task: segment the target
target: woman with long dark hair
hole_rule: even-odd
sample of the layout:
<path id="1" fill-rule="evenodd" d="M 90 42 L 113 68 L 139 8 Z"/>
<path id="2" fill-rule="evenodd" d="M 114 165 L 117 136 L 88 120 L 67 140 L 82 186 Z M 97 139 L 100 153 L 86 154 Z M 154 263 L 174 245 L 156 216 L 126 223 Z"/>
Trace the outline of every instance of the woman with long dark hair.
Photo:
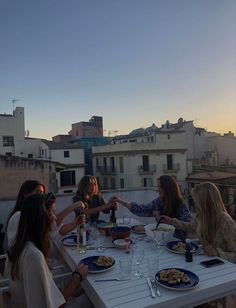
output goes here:
<path id="1" fill-rule="evenodd" d="M 175 217 L 181 220 L 186 221 L 190 221 L 191 217 L 188 209 L 182 196 L 178 185 L 176 181 L 172 176 L 164 175 L 159 177 L 158 183 L 158 187 L 159 197 L 153 200 L 147 204 L 138 204 L 134 202 L 129 203 L 120 199 L 121 198 L 116 197 L 116 201 L 120 203 L 127 208 L 133 213 L 138 216 L 143 217 L 155 217 L 159 219 L 161 215 L 166 215 L 171 217 Z M 179 229 L 175 229 L 175 236 L 181 239 L 185 239 L 187 233 Z"/>
<path id="2" fill-rule="evenodd" d="M 27 180 L 22 184 L 18 193 L 16 202 L 15 206 L 11 212 L 8 219 L 6 226 L 7 242 L 8 247 L 10 247 L 14 240 L 16 235 L 17 230 L 21 212 L 23 203 L 27 197 L 33 194 L 40 193 L 44 194 L 46 190 L 44 185 L 40 182 L 36 180 Z"/>
<path id="3" fill-rule="evenodd" d="M 54 217 L 46 207 L 46 195 L 42 194 L 35 194 L 30 196 L 24 201 L 21 212 L 18 231 L 16 236 L 16 240 L 8 252 L 10 271 L 10 287 L 12 302 L 12 306 L 18 308 L 29 307 L 40 308 L 42 307 L 49 308 L 63 307 L 79 286 L 81 281 L 87 277 L 87 266 L 82 265 L 77 268 L 68 284 L 61 293 L 57 287 L 53 279 L 48 266 L 48 262 L 50 251 L 50 234 L 51 227 L 54 221 Z"/>

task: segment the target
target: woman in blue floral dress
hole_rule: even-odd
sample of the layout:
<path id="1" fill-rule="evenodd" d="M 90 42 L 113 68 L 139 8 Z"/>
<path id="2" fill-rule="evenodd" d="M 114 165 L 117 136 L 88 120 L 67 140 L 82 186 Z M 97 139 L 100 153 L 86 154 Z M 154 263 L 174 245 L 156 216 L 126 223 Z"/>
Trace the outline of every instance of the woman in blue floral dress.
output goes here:
<path id="1" fill-rule="evenodd" d="M 190 213 L 182 196 L 178 185 L 176 181 L 173 177 L 166 175 L 162 175 L 158 181 L 158 185 L 159 197 L 153 200 L 147 204 L 138 204 L 134 202 L 129 203 L 120 199 L 119 197 L 116 197 L 116 201 L 123 205 L 136 215 L 142 217 L 155 217 L 159 219 L 161 215 L 164 215 L 184 221 L 189 222 L 191 219 Z M 186 237 L 186 232 L 176 228 L 174 236 L 184 241 Z"/>

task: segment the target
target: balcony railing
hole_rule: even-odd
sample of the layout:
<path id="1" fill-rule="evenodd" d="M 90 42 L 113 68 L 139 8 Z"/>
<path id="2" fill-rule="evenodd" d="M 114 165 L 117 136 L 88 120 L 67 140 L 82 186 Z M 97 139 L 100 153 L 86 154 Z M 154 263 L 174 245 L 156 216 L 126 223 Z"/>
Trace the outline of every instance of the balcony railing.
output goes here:
<path id="1" fill-rule="evenodd" d="M 143 167 L 145 166 L 142 165 L 138 166 L 138 174 L 142 175 L 149 174 L 154 174 L 156 171 L 156 165 L 150 165 L 145 168 Z"/>
<path id="2" fill-rule="evenodd" d="M 180 169 L 180 164 L 178 163 L 174 163 L 176 164 L 172 164 L 172 168 L 168 167 L 165 163 L 163 166 L 163 170 L 165 173 L 169 173 L 167 172 L 171 173 L 175 172 L 176 174 Z"/>
<path id="3" fill-rule="evenodd" d="M 105 167 L 103 166 L 97 166 L 96 169 L 96 171 L 104 175 L 115 175 L 116 173 L 116 169 L 110 166 Z"/>

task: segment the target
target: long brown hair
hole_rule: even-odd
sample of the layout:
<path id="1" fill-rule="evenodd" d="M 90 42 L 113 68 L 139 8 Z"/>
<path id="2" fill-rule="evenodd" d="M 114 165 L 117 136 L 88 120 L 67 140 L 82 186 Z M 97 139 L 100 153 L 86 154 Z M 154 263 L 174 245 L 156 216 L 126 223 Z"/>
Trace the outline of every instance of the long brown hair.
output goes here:
<path id="1" fill-rule="evenodd" d="M 38 186 L 42 186 L 45 194 L 45 186 L 40 182 L 36 180 L 26 180 L 21 186 L 19 190 L 15 206 L 11 212 L 8 218 L 7 224 L 6 225 L 6 229 L 10 219 L 17 211 L 21 211 L 22 207 L 22 205 L 27 196 L 36 190 Z"/>
<path id="2" fill-rule="evenodd" d="M 184 200 L 182 196 L 178 185 L 176 181 L 173 177 L 166 175 L 164 175 L 159 177 L 160 186 L 164 192 L 164 200 L 163 200 L 165 203 L 164 214 L 169 216 L 172 217 L 176 217 L 176 213 L 178 212 L 179 208 L 184 202 Z"/>
<path id="3" fill-rule="evenodd" d="M 201 235 L 204 242 L 214 245 L 215 237 L 219 228 L 220 220 L 223 212 L 227 212 L 223 202 L 219 191 L 216 185 L 210 182 L 206 182 L 198 185 L 194 188 L 193 193 L 193 198 L 195 203 L 197 218 Z"/>
<path id="4" fill-rule="evenodd" d="M 22 252 L 28 240 L 29 241 L 33 242 L 36 247 L 42 252 L 46 260 L 48 259 L 50 245 L 49 240 L 49 233 L 51 225 L 51 220 L 50 216 L 46 207 L 46 196 L 43 194 L 34 194 L 25 199 L 22 206 L 19 224 L 17 233 L 16 238 L 12 246 L 8 252 L 10 263 L 11 261 L 11 275 L 12 279 L 19 279 L 19 260 Z"/>
<path id="5" fill-rule="evenodd" d="M 96 187 L 96 191 L 95 194 L 98 194 L 99 192 L 98 184 L 97 181 L 96 177 L 90 175 L 86 175 L 82 177 L 78 185 L 78 187 L 75 198 L 74 202 L 75 201 L 77 200 L 76 197 L 81 196 L 83 198 L 86 196 L 84 195 L 89 195 L 89 187 L 90 183 L 95 183 Z"/>

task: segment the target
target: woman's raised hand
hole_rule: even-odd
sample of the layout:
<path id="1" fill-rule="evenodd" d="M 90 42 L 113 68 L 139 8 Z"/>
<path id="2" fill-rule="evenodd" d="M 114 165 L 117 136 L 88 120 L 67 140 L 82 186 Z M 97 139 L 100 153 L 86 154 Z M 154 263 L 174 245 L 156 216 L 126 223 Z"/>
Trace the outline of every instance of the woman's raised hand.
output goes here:
<path id="1" fill-rule="evenodd" d="M 110 208 L 118 207 L 117 206 L 117 197 L 114 196 L 110 198 L 108 204 L 109 202 Z"/>
<path id="2" fill-rule="evenodd" d="M 74 203 L 73 204 L 73 210 L 79 209 L 83 210 L 85 207 L 84 203 L 82 201 L 78 201 Z"/>

